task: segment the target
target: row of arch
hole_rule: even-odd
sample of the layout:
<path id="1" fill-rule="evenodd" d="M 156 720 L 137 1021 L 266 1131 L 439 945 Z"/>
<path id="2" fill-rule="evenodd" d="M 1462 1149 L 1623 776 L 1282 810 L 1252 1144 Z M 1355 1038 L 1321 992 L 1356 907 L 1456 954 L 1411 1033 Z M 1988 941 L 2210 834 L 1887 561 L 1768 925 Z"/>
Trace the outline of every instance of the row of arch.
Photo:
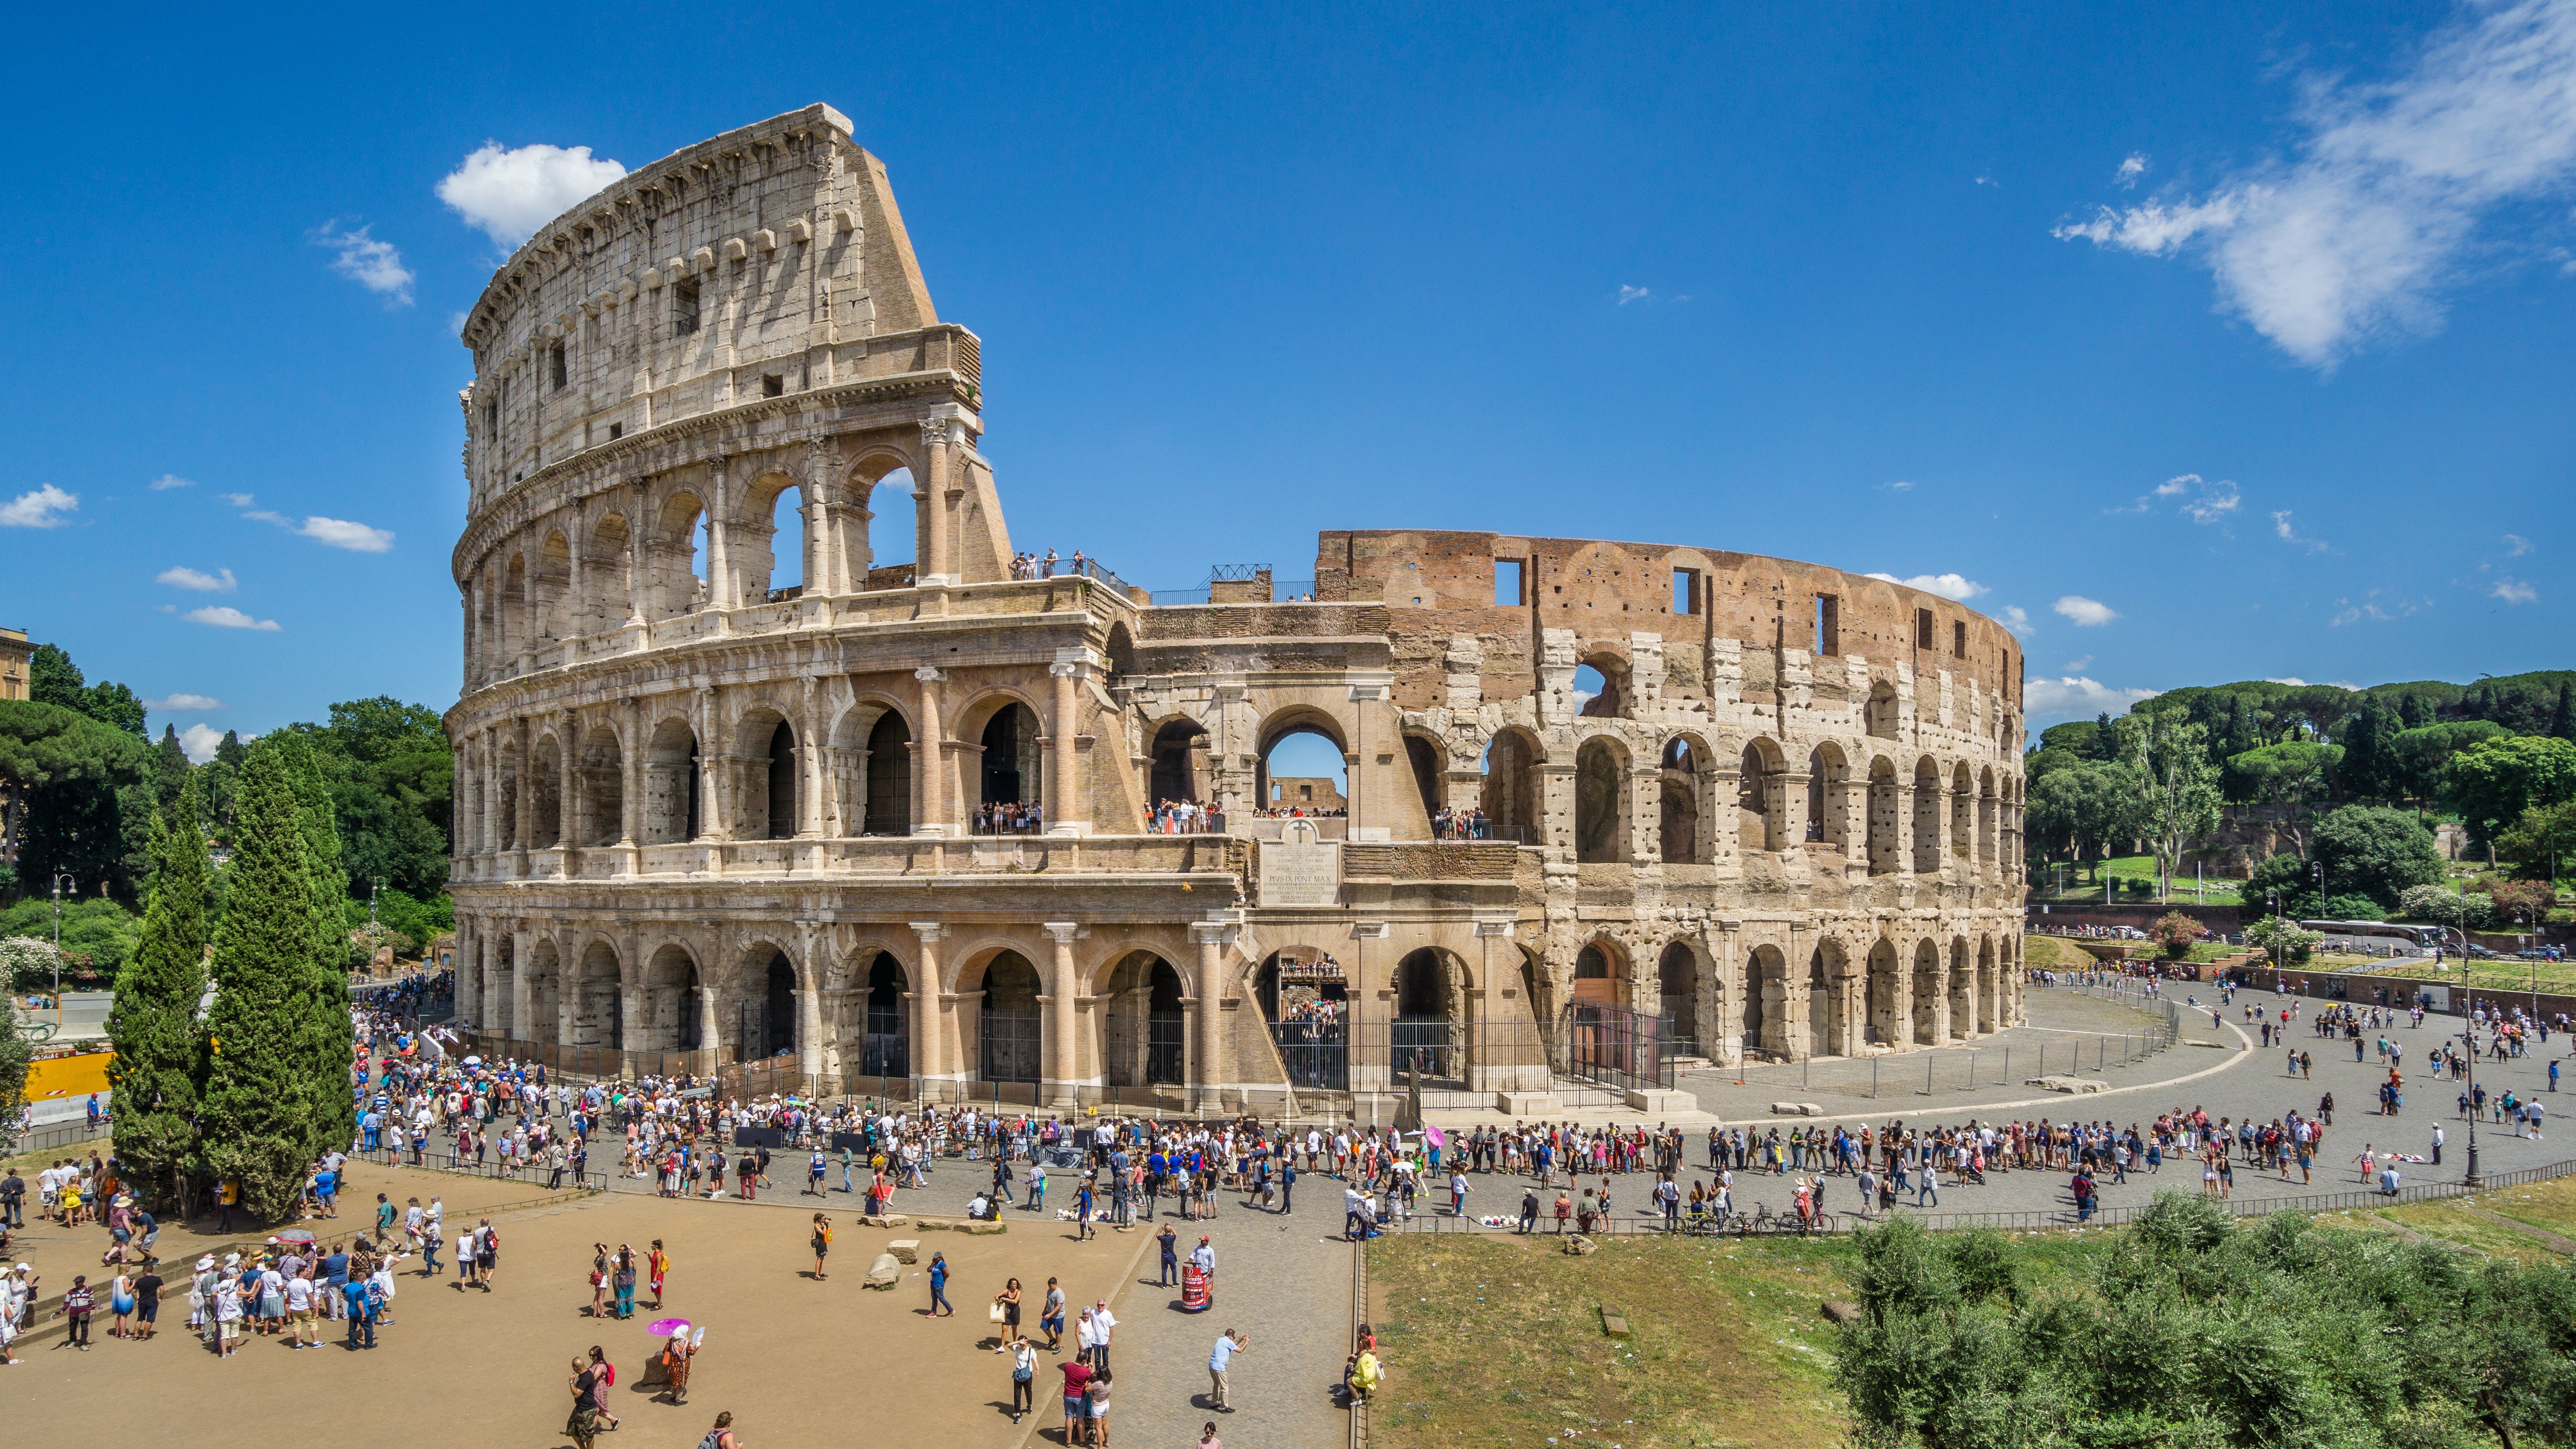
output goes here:
<path id="1" fill-rule="evenodd" d="M 757 937 L 707 963 L 696 945 L 675 939 L 629 946 L 601 934 L 530 935 L 477 931 L 459 1005 L 474 1028 L 514 1040 L 647 1053 L 713 1051 L 728 1060 L 790 1059 L 805 1071 L 903 1078 L 932 1067 L 918 1045 L 924 1025 L 921 967 L 888 944 L 866 943 L 825 969 L 823 986 L 797 964 L 795 943 Z M 1181 1086 L 1188 1066 L 1187 1014 L 1191 1001 L 1183 968 L 1158 951 L 1123 943 L 1081 974 L 1093 1039 L 1076 1057 L 1110 1087 Z M 1016 945 L 989 943 L 964 955 L 933 991 L 955 1001 L 957 1075 L 985 1082 L 1036 1083 L 1049 1079 L 1055 1028 L 1040 968 Z"/>
<path id="2" fill-rule="evenodd" d="M 1571 1000 L 1656 1013 L 1672 1035 L 1697 1042 L 1713 1060 L 1742 1053 L 1788 1060 L 1972 1040 L 2017 1024 L 2020 1012 L 2018 944 L 2012 937 L 1980 932 L 1918 937 L 1908 943 L 1882 935 L 1860 943 L 1829 935 L 1789 947 L 1767 941 L 1743 946 L 1732 960 L 1721 960 L 1696 939 L 1672 940 L 1653 953 L 1651 974 L 1640 974 L 1622 947 L 1604 938 L 1586 943 L 1573 958 Z"/>

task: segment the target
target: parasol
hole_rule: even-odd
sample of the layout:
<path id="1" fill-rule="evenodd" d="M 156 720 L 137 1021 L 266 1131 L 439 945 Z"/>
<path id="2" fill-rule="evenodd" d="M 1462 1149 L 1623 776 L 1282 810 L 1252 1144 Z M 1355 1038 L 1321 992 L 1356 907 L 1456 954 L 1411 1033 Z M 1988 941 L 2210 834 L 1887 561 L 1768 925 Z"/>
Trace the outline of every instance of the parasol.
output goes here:
<path id="1" fill-rule="evenodd" d="M 657 1320 L 648 1325 L 648 1331 L 656 1337 L 666 1339 L 675 1334 L 687 1332 L 692 1326 L 689 1321 L 681 1318 L 673 1317 Z"/>

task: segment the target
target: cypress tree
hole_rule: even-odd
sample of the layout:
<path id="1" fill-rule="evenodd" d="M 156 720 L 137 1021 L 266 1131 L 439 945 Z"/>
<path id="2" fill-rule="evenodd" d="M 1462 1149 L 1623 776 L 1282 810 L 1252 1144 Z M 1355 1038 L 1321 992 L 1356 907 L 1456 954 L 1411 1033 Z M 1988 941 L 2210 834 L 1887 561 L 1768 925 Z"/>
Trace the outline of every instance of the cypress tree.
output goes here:
<path id="1" fill-rule="evenodd" d="M 356 1134 L 356 1113 L 349 1076 L 352 1038 L 347 965 L 349 950 L 346 917 L 347 880 L 331 794 L 314 751 L 301 735 L 284 734 L 276 740 L 295 790 L 297 815 L 311 891 L 315 936 L 303 1022 L 308 1043 L 309 1095 L 313 1154 L 350 1145 Z"/>
<path id="2" fill-rule="evenodd" d="M 2562 679 L 2549 727 L 2549 734 L 2555 738 L 2576 741 L 2576 681 Z"/>
<path id="3" fill-rule="evenodd" d="M 202 794 L 193 778 L 184 785 L 174 806 L 156 819 L 152 840 L 153 882 L 137 946 L 118 974 L 107 1030 L 114 1053 L 107 1072 L 115 1096 L 114 1151 L 149 1198 L 186 1207 L 184 1175 L 198 1148 L 197 1118 L 207 1063 L 195 1017 L 206 983 L 205 951 L 212 937 L 206 843 L 199 822 Z"/>
<path id="4" fill-rule="evenodd" d="M 199 1164 L 210 1174 L 239 1177 L 243 1203 L 261 1220 L 274 1220 L 292 1208 L 316 1142 L 313 1050 L 315 899 L 298 796 L 285 751 L 263 740 L 246 754 L 235 788 L 235 843 L 226 907 L 216 933 L 213 972 L 217 995 L 204 1029 L 209 1060 L 200 1126 Z"/>

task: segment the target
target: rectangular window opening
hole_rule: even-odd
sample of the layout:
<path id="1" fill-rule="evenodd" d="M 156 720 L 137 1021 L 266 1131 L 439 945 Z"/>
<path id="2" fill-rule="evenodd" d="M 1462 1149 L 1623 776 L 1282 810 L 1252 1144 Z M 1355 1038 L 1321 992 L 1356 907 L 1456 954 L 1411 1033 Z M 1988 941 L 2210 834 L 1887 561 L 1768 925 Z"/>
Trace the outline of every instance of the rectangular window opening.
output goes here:
<path id="1" fill-rule="evenodd" d="M 1701 589 L 1702 574 L 1696 569 L 1674 569 L 1672 584 L 1672 612 L 1684 615 L 1695 615 L 1701 612 L 1704 605 Z"/>
<path id="2" fill-rule="evenodd" d="M 1934 647 L 1934 617 L 1931 610 L 1918 608 L 1916 612 L 1916 649 L 1928 650 Z"/>
<path id="3" fill-rule="evenodd" d="M 616 440 L 622 437 L 622 422 L 611 422 L 608 427 L 608 436 L 611 441 Z"/>
<path id="4" fill-rule="evenodd" d="M 1962 660 L 1967 659 L 1967 626 L 1964 621 L 1953 621 L 1953 657 Z"/>
<path id="5" fill-rule="evenodd" d="M 674 286 L 672 299 L 674 336 L 693 334 L 699 328 L 700 288 L 696 280 L 679 282 Z"/>
<path id="6" fill-rule="evenodd" d="M 565 348 L 560 342 L 549 348 L 549 366 L 551 386 L 554 391 L 561 391 L 566 388 L 568 380 Z"/>
<path id="7" fill-rule="evenodd" d="M 783 397 L 785 378 L 778 374 L 763 375 L 762 388 L 764 397 Z"/>
<path id="8" fill-rule="evenodd" d="M 1820 593 L 1815 597 L 1814 644 L 1817 657 L 1833 657 L 1839 655 L 1838 596 Z"/>
<path id="9" fill-rule="evenodd" d="M 1518 606 L 1526 602 L 1523 587 L 1523 561 L 1515 559 L 1496 559 L 1494 563 L 1494 603 L 1503 606 Z"/>

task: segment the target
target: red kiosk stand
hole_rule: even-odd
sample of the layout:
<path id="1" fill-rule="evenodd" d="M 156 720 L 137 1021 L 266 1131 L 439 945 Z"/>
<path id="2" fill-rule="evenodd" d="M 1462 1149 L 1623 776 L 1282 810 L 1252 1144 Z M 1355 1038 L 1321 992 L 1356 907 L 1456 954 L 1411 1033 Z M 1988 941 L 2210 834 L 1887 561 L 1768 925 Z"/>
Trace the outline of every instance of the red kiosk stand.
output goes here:
<path id="1" fill-rule="evenodd" d="M 1212 1304 L 1208 1276 L 1195 1263 L 1185 1263 L 1181 1270 L 1183 1292 L 1181 1306 L 1183 1311 L 1194 1313 L 1206 1311 Z"/>

